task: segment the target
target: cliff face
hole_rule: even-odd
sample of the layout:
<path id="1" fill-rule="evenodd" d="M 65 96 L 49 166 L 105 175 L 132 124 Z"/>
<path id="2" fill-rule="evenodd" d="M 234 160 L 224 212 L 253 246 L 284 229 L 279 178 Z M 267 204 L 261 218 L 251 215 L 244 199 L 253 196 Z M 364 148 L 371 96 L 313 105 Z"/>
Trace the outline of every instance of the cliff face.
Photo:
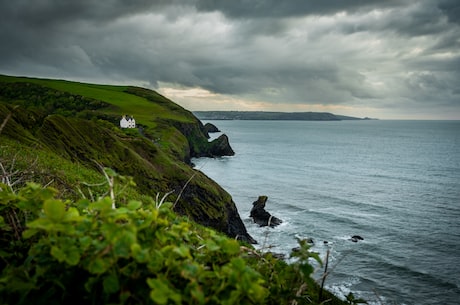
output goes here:
<path id="1" fill-rule="evenodd" d="M 209 157 L 232 156 L 235 154 L 230 145 L 228 137 L 226 135 L 222 135 L 218 138 L 210 142 L 208 142 L 209 135 L 202 123 L 197 119 L 194 123 L 169 122 L 174 126 L 186 137 L 189 144 L 189 150 L 184 161 L 190 164 L 190 157 Z"/>
<path id="2" fill-rule="evenodd" d="M 247 232 L 230 195 L 217 184 L 201 172 L 193 169 L 189 164 L 191 157 L 208 156 L 216 155 L 215 145 L 208 142 L 207 133 L 200 121 L 189 112 L 165 98 L 150 90 L 139 88 L 100 87 L 99 92 L 90 91 L 91 85 L 66 82 L 64 84 L 47 80 L 0 77 L 0 125 L 8 114 L 12 114 L 0 134 L 0 138 L 10 139 L 30 150 L 48 151 L 78 166 L 99 172 L 98 164 L 114 169 L 120 175 L 133 177 L 137 192 L 155 198 L 157 194 L 161 195 L 172 191 L 167 201 L 177 202 L 174 206 L 175 211 L 189 217 L 200 224 L 214 228 L 231 236 L 250 242 L 255 242 Z M 117 125 L 121 114 L 127 110 L 135 116 L 141 130 L 121 130 Z M 118 105 L 111 101 L 118 98 L 117 93 L 121 91 Z M 65 168 L 61 169 L 56 175 L 65 175 Z M 85 108 L 81 103 L 94 105 Z M 143 112 L 135 113 L 141 106 Z M 57 177 L 52 181 L 59 181 L 61 177 Z M 57 161 L 56 167 L 62 165 Z M 54 185 L 59 188 L 63 185 Z M 90 92 L 89 96 L 84 94 Z"/>

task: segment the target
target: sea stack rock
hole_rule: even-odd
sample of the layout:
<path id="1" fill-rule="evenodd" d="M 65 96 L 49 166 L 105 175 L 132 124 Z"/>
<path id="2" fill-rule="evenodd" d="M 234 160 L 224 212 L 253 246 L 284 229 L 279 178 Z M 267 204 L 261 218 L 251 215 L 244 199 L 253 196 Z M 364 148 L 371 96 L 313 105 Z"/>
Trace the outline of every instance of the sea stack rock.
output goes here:
<path id="1" fill-rule="evenodd" d="M 210 141 L 210 145 L 209 152 L 211 156 L 232 156 L 235 154 L 229 143 L 229 141 L 228 137 L 224 134 L 211 142 Z"/>
<path id="2" fill-rule="evenodd" d="M 283 221 L 278 218 L 273 216 L 268 212 L 265 209 L 265 205 L 268 198 L 267 196 L 259 196 L 257 201 L 253 202 L 253 207 L 251 210 L 250 215 L 253 219 L 253 221 L 261 226 L 267 226 L 274 227 L 282 223 L 282 222 Z"/>
<path id="3" fill-rule="evenodd" d="M 205 130 L 209 133 L 216 133 L 221 131 L 214 125 L 210 123 L 206 123 L 204 126 Z"/>

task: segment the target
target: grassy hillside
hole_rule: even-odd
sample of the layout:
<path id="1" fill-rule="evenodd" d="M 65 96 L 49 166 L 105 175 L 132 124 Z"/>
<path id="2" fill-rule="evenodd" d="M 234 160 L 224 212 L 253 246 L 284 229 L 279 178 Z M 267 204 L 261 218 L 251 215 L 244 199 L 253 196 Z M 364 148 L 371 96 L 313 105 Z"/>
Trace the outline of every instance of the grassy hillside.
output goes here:
<path id="1" fill-rule="evenodd" d="M 176 201 L 175 211 L 188 216 L 199 223 L 210 226 L 231 236 L 246 236 L 250 240 L 229 194 L 202 173 L 193 169 L 188 162 L 192 156 L 206 155 L 210 144 L 201 122 L 188 111 L 153 91 L 135 87 L 96 85 L 57 80 L 50 80 L 0 76 L 0 122 L 11 114 L 0 136 L 2 143 L 10 143 L 2 147 L 3 163 L 19 165 L 18 159 L 24 159 L 26 155 L 35 156 L 23 161 L 21 171 L 30 171 L 36 173 L 31 178 L 58 188 L 64 193 L 79 195 L 84 184 L 102 183 L 100 167 L 110 167 L 121 175 L 132 177 L 136 185 L 131 192 L 153 197 L 170 192 L 169 200 Z M 118 124 L 123 113 L 134 116 L 139 129 L 119 129 Z M 78 177 L 78 172 L 82 169 L 94 172 L 92 181 L 71 181 L 68 176 Z M 25 167 L 34 163 L 34 171 Z M 28 154 L 15 154 L 19 151 L 27 151 Z M 58 169 L 64 165 L 68 166 L 66 170 Z M 48 156 L 53 156 L 53 161 L 48 161 Z M 57 169 L 50 173 L 50 168 Z"/>
<path id="2" fill-rule="evenodd" d="M 126 86 L 117 86 L 90 84 L 66 81 L 64 80 L 55 80 L 4 76 L 0 75 L 0 82 L 9 83 L 14 83 L 18 82 L 36 84 L 48 88 L 54 89 L 57 91 L 70 93 L 74 95 L 80 95 L 89 98 L 106 102 L 115 107 L 105 110 L 106 113 L 115 115 L 128 114 L 133 116 L 143 125 L 151 127 L 155 127 L 155 118 L 169 119 L 186 122 L 194 122 L 195 120 L 192 114 L 163 96 L 154 91 L 145 89 Z"/>

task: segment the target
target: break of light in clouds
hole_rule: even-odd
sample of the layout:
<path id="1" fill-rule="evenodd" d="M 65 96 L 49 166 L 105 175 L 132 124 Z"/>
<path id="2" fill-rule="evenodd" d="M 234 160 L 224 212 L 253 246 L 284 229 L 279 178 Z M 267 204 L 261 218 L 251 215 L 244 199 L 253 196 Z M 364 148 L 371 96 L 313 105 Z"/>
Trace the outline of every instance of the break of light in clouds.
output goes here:
<path id="1" fill-rule="evenodd" d="M 113 84 L 130 84 L 153 88 L 190 110 L 326 111 L 338 114 L 398 119 L 460 119 L 460 2 L 456 0 L 376 0 L 280 1 L 276 0 L 254 1 L 194 0 L 152 1 L 144 0 L 76 1 L 34 0 L 0 1 L 0 39 L 0 73 L 5 74 L 56 78 Z"/>

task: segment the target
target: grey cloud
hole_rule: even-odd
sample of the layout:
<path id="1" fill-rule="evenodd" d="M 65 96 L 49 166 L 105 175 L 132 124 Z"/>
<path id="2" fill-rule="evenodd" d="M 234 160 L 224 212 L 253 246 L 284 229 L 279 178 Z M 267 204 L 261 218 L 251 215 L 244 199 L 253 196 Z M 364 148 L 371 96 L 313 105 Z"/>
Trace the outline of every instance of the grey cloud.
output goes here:
<path id="1" fill-rule="evenodd" d="M 456 0 L 441 0 L 438 6 L 448 18 L 449 21 L 455 23 L 460 24 L 460 2 Z"/>
<path id="2" fill-rule="evenodd" d="M 380 33 L 387 32 L 409 37 L 429 35 L 433 35 L 444 32 L 451 27 L 445 20 L 446 15 L 443 11 L 438 9 L 436 5 L 433 1 L 424 1 L 422 2 L 414 2 L 405 7 L 393 7 L 378 11 L 363 12 L 355 14 L 350 14 L 350 18 L 336 22 L 336 28 L 330 29 L 345 34 L 352 34 L 362 32 L 371 32 Z"/>
<path id="3" fill-rule="evenodd" d="M 101 1 L 87 0 L 71 1 L 49 0 L 32 1 L 24 0 L 17 0 L 13 1 L 2 1 L 1 5 L 3 18 L 15 19 L 19 22 L 33 26 L 37 26 L 44 27 L 84 20 L 96 22 L 101 22 L 110 21 L 121 16 L 130 15 L 147 11 L 151 9 L 160 8 L 166 5 L 174 4 L 177 1 L 170 1 L 164 0 L 160 1 L 140 0 L 133 0 L 129 1 L 121 0 L 107 0 Z"/>
<path id="4" fill-rule="evenodd" d="M 455 1 L 435 0 L 417 1 L 303 1 L 211 1 L 203 0 L 149 1 L 145 0 L 131 1 L 118 0 L 102 1 L 34 1 L 0 1 L 0 38 L 3 42 L 0 48 L 0 73 L 23 74 L 34 76 L 74 78 L 115 82 L 149 83 L 153 88 L 164 82 L 190 87 L 201 87 L 213 92 L 273 103 L 287 103 L 383 106 L 403 107 L 401 100 L 415 104 L 440 102 L 457 106 L 460 99 L 456 83 L 460 78 L 458 6 Z"/>
<path id="5" fill-rule="evenodd" d="M 205 11 L 211 11 L 215 10 L 220 11 L 232 18 L 257 18 L 261 17 L 265 18 L 276 17 L 291 17 L 311 15 L 316 15 L 333 14 L 341 12 L 355 12 L 363 10 L 368 10 L 402 5 L 409 1 L 385 0 L 352 0 L 344 1 L 340 0 L 310 1 L 298 0 L 290 1 L 268 0 L 264 1 L 256 0 L 252 1 L 242 0 L 229 1 L 223 0 L 199 0 L 197 3 L 197 9 Z"/>

